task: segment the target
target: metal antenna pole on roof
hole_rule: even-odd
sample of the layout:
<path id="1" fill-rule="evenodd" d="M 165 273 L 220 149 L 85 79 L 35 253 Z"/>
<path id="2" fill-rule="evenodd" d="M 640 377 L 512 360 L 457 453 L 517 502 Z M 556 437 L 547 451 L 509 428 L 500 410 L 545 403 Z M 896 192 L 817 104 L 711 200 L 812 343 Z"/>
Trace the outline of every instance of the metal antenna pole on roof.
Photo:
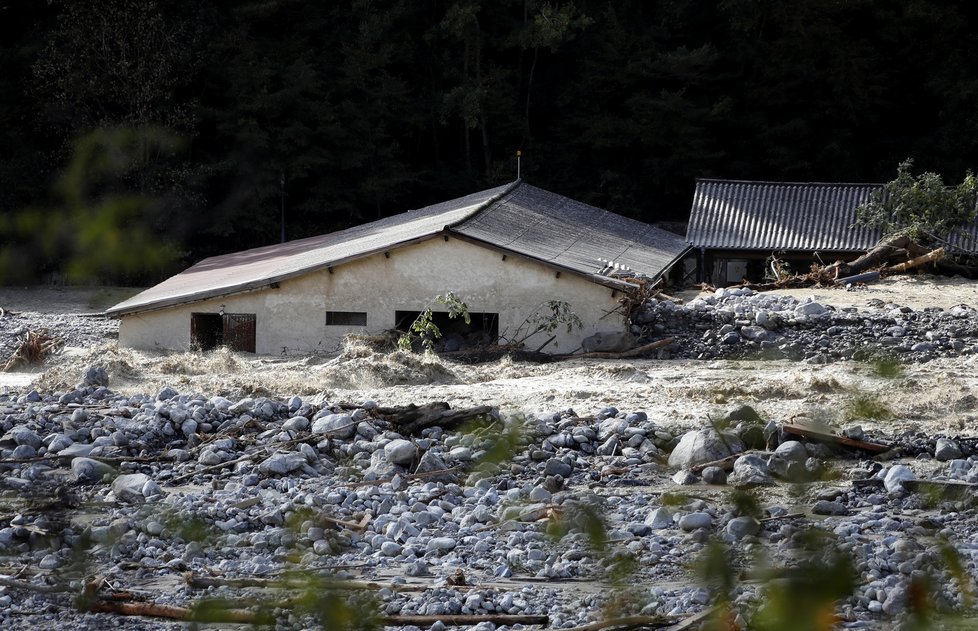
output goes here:
<path id="1" fill-rule="evenodd" d="M 517 163 L 517 180 L 519 180 L 521 176 L 520 172 L 521 162 L 521 157 L 522 153 L 520 149 L 516 151 Z"/>
<path id="2" fill-rule="evenodd" d="M 281 242 L 285 244 L 286 240 L 285 213 L 285 173 L 283 168 L 280 172 L 280 190 L 281 212 Z"/>

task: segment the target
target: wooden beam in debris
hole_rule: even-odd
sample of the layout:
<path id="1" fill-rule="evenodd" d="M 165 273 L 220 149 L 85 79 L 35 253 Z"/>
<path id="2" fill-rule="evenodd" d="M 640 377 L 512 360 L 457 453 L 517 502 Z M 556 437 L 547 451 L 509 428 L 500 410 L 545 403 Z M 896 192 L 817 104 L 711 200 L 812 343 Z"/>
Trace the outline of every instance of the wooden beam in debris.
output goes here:
<path id="1" fill-rule="evenodd" d="M 883 272 L 887 274 L 896 273 L 901 273 L 910 269 L 932 262 L 940 260 L 945 256 L 945 249 L 942 247 L 929 252 L 925 255 L 914 258 L 905 262 L 888 267 Z"/>
<path id="2" fill-rule="evenodd" d="M 449 404 L 445 402 L 434 402 L 419 406 L 414 404 L 403 406 L 377 408 L 376 415 L 398 427 L 405 434 L 417 434 L 426 428 L 438 426 L 447 429 L 453 428 L 472 420 L 485 418 L 493 416 L 493 407 L 485 405 L 451 411 Z"/>
<path id="3" fill-rule="evenodd" d="M 635 348 L 622 352 L 594 352 L 578 354 L 564 355 L 555 355 L 554 357 L 561 360 L 570 359 L 623 359 L 636 357 L 653 350 L 667 346 L 673 342 L 673 338 L 666 338 Z"/>
<path id="4" fill-rule="evenodd" d="M 811 439 L 819 442 L 830 443 L 861 450 L 877 453 L 882 453 L 890 450 L 890 446 L 883 444 L 854 439 L 848 437 L 842 436 L 808 426 L 796 424 L 787 423 L 782 426 L 782 430 L 786 433 Z"/>

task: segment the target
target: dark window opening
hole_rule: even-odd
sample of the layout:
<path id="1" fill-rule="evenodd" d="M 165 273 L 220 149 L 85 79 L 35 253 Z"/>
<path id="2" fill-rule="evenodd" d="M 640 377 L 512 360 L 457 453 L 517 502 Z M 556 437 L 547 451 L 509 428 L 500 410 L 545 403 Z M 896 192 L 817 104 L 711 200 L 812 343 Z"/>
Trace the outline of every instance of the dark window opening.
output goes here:
<path id="1" fill-rule="evenodd" d="M 432 321 L 441 333 L 441 338 L 435 343 L 435 350 L 439 352 L 445 352 L 469 348 L 476 348 L 496 343 L 499 335 L 498 313 L 470 313 L 470 324 L 466 324 L 464 318 L 449 318 L 448 312 L 433 312 Z M 395 311 L 395 329 L 406 332 L 422 313 L 418 311 Z"/>
<path id="2" fill-rule="evenodd" d="M 328 326 L 366 326 L 367 322 L 367 314 L 364 312 L 328 311 L 327 310 L 325 324 Z"/>
<path id="3" fill-rule="evenodd" d="M 193 348 L 201 350 L 212 350 L 225 345 L 232 350 L 255 353 L 256 344 L 256 314 L 229 314 L 191 313 L 191 344 Z"/>

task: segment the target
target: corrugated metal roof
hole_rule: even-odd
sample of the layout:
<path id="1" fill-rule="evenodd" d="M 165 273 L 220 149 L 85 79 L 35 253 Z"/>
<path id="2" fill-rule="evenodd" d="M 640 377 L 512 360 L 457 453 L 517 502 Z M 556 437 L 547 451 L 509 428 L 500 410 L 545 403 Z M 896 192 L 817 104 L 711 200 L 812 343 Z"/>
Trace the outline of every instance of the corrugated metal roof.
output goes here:
<path id="1" fill-rule="evenodd" d="M 861 252 L 874 247 L 883 235 L 881 230 L 855 226 L 856 208 L 868 199 L 873 192 L 882 189 L 882 184 L 860 183 L 814 183 L 768 182 L 698 179 L 687 232 L 687 241 L 698 248 L 735 250 Z M 978 221 L 944 237 L 950 246 L 966 252 L 974 252 L 978 246 Z"/>
<path id="2" fill-rule="evenodd" d="M 688 245 L 677 235 L 625 217 L 523 183 L 483 210 L 452 228 L 455 232 L 539 260 L 584 274 L 597 275 L 603 267 L 601 259 L 610 260 L 648 277 L 657 277 L 688 249 Z"/>
<path id="3" fill-rule="evenodd" d="M 696 248 L 749 250 L 859 251 L 871 248 L 880 239 L 880 230 L 854 226 L 856 207 L 869 199 L 871 193 L 882 188 L 880 184 L 822 183 L 781 183 L 698 179 L 686 239 Z"/>
<path id="4" fill-rule="evenodd" d="M 600 275 L 602 264 L 598 258 L 608 259 L 655 278 L 689 249 L 685 241 L 672 234 L 519 182 L 517 182 L 329 234 L 208 258 L 155 286 L 107 310 L 106 314 L 117 316 L 261 288 L 315 270 L 333 266 L 408 243 L 426 239 L 447 230 L 472 239 L 613 285 L 621 283 Z"/>

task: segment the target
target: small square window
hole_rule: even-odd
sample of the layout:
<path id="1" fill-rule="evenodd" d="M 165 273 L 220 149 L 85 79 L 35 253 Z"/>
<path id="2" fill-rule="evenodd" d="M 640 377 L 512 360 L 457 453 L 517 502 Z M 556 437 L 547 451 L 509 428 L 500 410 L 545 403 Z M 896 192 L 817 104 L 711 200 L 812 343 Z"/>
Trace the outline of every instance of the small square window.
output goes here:
<path id="1" fill-rule="evenodd" d="M 366 312 L 329 311 L 328 311 L 327 310 L 325 324 L 328 326 L 366 326 L 367 315 Z"/>

